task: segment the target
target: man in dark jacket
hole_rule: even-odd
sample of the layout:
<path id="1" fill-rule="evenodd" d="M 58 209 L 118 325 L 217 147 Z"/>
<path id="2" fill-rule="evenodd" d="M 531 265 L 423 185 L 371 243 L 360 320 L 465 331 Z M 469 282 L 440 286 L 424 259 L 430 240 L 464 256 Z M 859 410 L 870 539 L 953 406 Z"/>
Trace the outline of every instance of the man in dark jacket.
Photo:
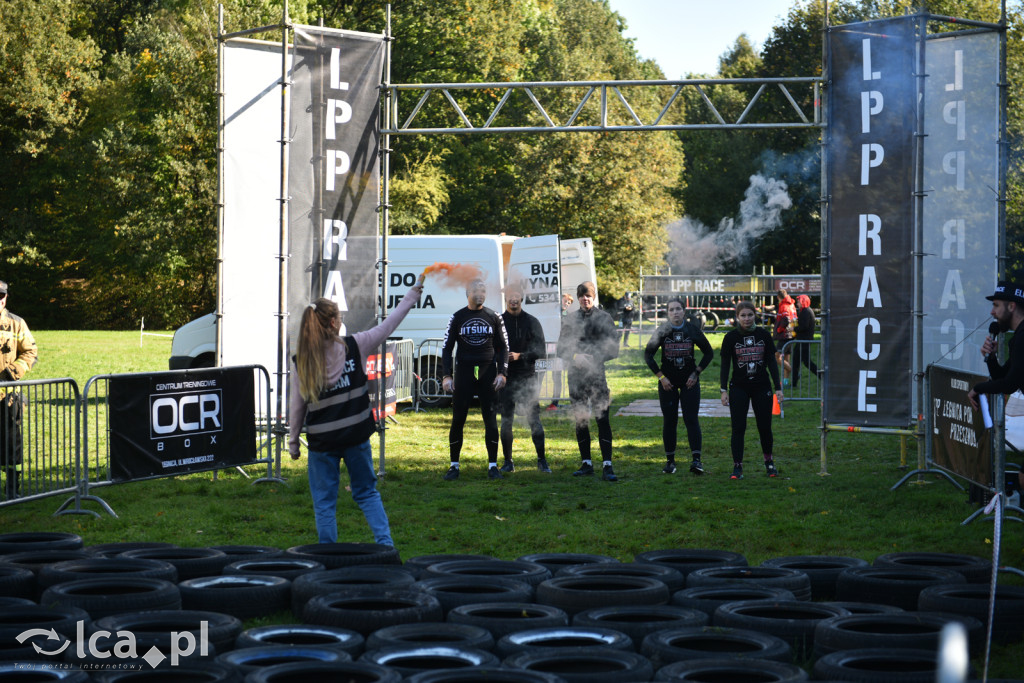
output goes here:
<path id="1" fill-rule="evenodd" d="M 799 295 L 796 300 L 798 312 L 795 336 L 796 340 L 808 341 L 813 340 L 816 326 L 816 317 L 810 305 L 810 298 L 806 295 Z M 793 347 L 792 378 L 792 385 L 794 389 L 798 388 L 801 363 L 817 376 L 819 371 L 816 365 L 811 359 L 811 345 L 806 343 L 795 343 Z"/>
<path id="2" fill-rule="evenodd" d="M 563 321 L 557 346 L 557 355 L 568 368 L 568 383 L 577 440 L 582 460 L 581 466 L 573 476 L 588 476 L 594 473 L 591 457 L 591 439 L 589 424 L 591 414 L 596 414 L 600 450 L 602 457 L 602 478 L 609 482 L 618 480 L 612 468 L 612 435 L 609 418 L 610 394 L 603 363 L 618 356 L 619 345 L 614 321 L 608 313 L 596 307 L 596 284 L 586 281 L 577 286 L 578 310 L 567 315 Z"/>
<path id="3" fill-rule="evenodd" d="M 37 348 L 33 336 L 24 320 L 7 309 L 7 282 L 0 281 L 0 382 L 12 382 L 21 380 L 35 364 L 37 357 Z M 23 461 L 23 447 L 22 426 L 24 406 L 21 393 L 10 389 L 0 389 L 0 464 L 5 474 L 5 493 L 8 500 L 20 495 L 20 468 Z"/>
<path id="4" fill-rule="evenodd" d="M 515 470 L 512 455 L 514 418 L 517 405 L 525 407 L 533 443 L 536 449 L 538 470 L 547 473 L 551 472 L 545 457 L 545 434 L 540 418 L 539 394 L 540 384 L 535 369 L 536 360 L 545 356 L 545 345 L 544 332 L 539 320 L 522 309 L 524 293 L 517 285 L 508 285 L 505 298 L 506 310 L 502 315 L 509 344 L 509 369 L 507 383 L 498 396 L 501 419 L 500 436 L 504 462 L 501 472 L 511 472 Z"/>

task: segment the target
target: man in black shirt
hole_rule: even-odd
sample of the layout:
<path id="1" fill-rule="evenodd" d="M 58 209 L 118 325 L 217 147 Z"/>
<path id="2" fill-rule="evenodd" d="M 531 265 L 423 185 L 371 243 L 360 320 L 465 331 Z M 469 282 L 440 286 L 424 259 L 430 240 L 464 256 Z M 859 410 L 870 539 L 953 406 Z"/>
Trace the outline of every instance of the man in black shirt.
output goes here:
<path id="1" fill-rule="evenodd" d="M 495 411 L 495 393 L 505 385 L 508 368 L 508 341 L 501 316 L 483 305 L 486 298 L 486 284 L 477 279 L 466 287 L 467 306 L 455 312 L 449 322 L 442 348 L 443 390 L 453 394 L 453 411 L 449 437 L 450 441 L 450 467 L 443 479 L 451 481 L 459 477 L 459 462 L 463 441 L 463 431 L 470 403 L 474 395 L 479 397 L 485 428 L 485 441 L 489 462 L 488 477 L 501 480 L 502 476 L 497 467 L 497 455 L 499 436 Z"/>
<path id="2" fill-rule="evenodd" d="M 524 294 L 519 285 L 508 285 L 505 298 L 506 310 L 501 316 L 508 336 L 509 351 L 508 382 L 498 396 L 501 416 L 500 436 L 504 462 L 501 472 L 513 472 L 515 468 L 512 457 L 514 417 L 517 404 L 525 407 L 533 441 L 537 455 L 537 467 L 542 472 L 551 473 L 545 457 L 545 433 L 540 420 L 539 383 L 535 368 L 536 360 L 545 356 L 545 345 L 544 332 L 539 320 L 522 309 Z"/>
<path id="3" fill-rule="evenodd" d="M 557 355 L 568 368 L 568 383 L 577 440 L 582 460 L 581 466 L 573 476 L 588 476 L 594 473 L 591 457 L 591 438 L 589 422 L 592 413 L 596 413 L 600 449 L 603 461 L 602 478 L 608 481 L 617 481 L 611 462 L 612 448 L 612 435 L 609 418 L 610 394 L 603 363 L 618 356 L 619 345 L 614 321 L 608 313 L 596 307 L 596 284 L 588 281 L 577 286 L 578 309 L 564 318 L 557 346 Z"/>

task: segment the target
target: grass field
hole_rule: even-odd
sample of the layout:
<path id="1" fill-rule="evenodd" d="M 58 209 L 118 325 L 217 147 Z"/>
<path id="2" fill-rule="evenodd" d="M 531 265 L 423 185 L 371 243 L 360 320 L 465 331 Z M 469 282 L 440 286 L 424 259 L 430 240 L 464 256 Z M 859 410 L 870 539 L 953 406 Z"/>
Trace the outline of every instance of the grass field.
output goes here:
<path id="1" fill-rule="evenodd" d="M 605 554 L 627 561 L 642 551 L 686 547 L 730 550 L 743 553 L 751 565 L 778 556 L 827 554 L 865 558 L 896 551 L 937 551 L 993 556 L 993 523 L 983 520 L 961 524 L 976 508 L 968 503 L 966 494 L 939 477 L 928 475 L 891 492 L 889 488 L 905 474 L 897 436 L 834 434 L 828 438 L 827 476 L 821 475 L 820 408 L 815 402 L 788 403 L 784 419 L 774 419 L 775 457 L 781 476 L 770 480 L 764 475 L 752 420 L 747 435 L 747 477 L 740 481 L 730 481 L 729 418 L 703 418 L 705 476 L 662 475 L 661 417 L 616 417 L 616 410 L 636 399 L 655 397 L 655 383 L 636 349 L 609 363 L 613 399 L 612 422 L 617 483 L 571 477 L 579 462 L 571 421 L 561 414 L 544 413 L 548 458 L 555 473 L 545 476 L 532 467 L 535 454 L 524 422 L 516 431 L 517 472 L 500 481 L 487 480 L 481 420 L 471 412 L 467 427 L 461 480 L 445 483 L 449 410 L 400 414 L 387 433 L 386 473 L 379 484 L 396 543 L 404 557 L 438 553 L 480 553 L 508 559 L 535 552 L 579 552 Z M 119 516 L 52 515 L 63 497 L 20 503 L 0 510 L 5 531 L 59 530 L 80 533 L 89 544 L 136 540 L 168 541 L 182 545 L 256 544 L 286 547 L 316 541 L 304 461 L 292 462 L 285 452 L 281 470 L 288 483 L 254 484 L 234 470 L 149 481 L 94 488 Z M 129 332 L 36 332 L 41 360 L 29 378 L 72 377 L 82 385 L 93 374 L 165 370 L 170 341 Z M 339 538 L 348 541 L 372 541 L 356 504 L 344 496 L 339 500 Z M 1008 522 L 1001 541 L 1002 564 L 1024 568 L 1024 537 L 1020 523 Z M 997 649 L 991 675 L 1017 676 L 1015 662 L 1024 661 L 1024 645 Z M 718 398 L 718 359 L 701 380 L 704 397 Z M 916 446 L 909 444 L 906 466 L 916 466 Z M 1020 585 L 1020 578 L 1005 573 L 999 580 Z M 680 422 L 680 453 L 686 453 L 685 433 Z M 712 346 L 717 349 L 722 335 L 710 334 Z"/>

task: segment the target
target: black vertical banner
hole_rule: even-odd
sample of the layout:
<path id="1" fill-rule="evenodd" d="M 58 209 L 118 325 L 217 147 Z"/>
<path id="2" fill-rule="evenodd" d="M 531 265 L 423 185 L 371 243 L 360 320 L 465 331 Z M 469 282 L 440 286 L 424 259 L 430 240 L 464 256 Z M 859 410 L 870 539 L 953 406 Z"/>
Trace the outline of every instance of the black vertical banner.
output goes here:
<path id="1" fill-rule="evenodd" d="M 906 426 L 912 422 L 913 283 L 912 279 L 915 98 L 914 58 L 915 26 L 913 17 L 838 26 L 830 30 L 832 76 L 829 112 L 830 265 L 829 329 L 825 347 L 828 369 L 825 408 L 826 419 L 832 423 L 883 426 Z"/>
<path id="2" fill-rule="evenodd" d="M 377 285 L 376 264 L 378 256 L 379 151 L 380 141 L 379 101 L 384 52 L 384 36 L 302 26 L 295 29 L 295 49 L 291 103 L 290 223 L 289 312 L 297 325 L 304 307 L 320 296 L 336 301 L 343 313 L 343 335 L 372 327 L 376 318 Z"/>

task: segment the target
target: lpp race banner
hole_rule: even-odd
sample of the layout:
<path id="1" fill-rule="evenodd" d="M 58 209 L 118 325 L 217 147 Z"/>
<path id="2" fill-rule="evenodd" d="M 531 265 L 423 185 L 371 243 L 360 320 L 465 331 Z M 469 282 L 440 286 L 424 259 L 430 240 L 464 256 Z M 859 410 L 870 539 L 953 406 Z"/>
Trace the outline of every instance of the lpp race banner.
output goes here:
<path id="1" fill-rule="evenodd" d="M 387 342 L 385 360 L 383 365 L 380 361 L 380 354 L 376 353 L 367 356 L 364 369 L 368 380 L 368 388 L 370 404 L 375 420 L 380 420 L 378 401 L 378 395 L 381 385 L 381 374 L 383 370 L 384 404 L 384 416 L 395 416 L 397 403 L 395 358 L 397 354 L 397 344 L 393 342 Z"/>
<path id="2" fill-rule="evenodd" d="M 905 426 L 912 423 L 912 348 L 913 154 L 916 92 L 914 75 L 915 25 L 912 17 L 833 27 L 829 32 L 833 79 L 828 137 L 830 202 L 830 288 L 825 405 L 826 418 L 830 423 L 881 426 Z"/>
<path id="3" fill-rule="evenodd" d="M 384 36 L 303 26 L 295 28 L 291 117 L 289 232 L 291 261 L 289 271 L 290 338 L 294 341 L 303 309 L 320 296 L 336 301 L 343 315 L 342 335 L 364 330 L 376 324 L 377 285 L 380 121 L 378 107 L 384 55 Z"/>
<path id="4" fill-rule="evenodd" d="M 932 460 L 937 465 L 982 486 L 993 485 L 993 468 L 991 458 L 991 430 L 984 427 L 983 417 L 980 411 L 974 410 L 967 399 L 967 391 L 976 383 L 985 381 L 988 377 L 944 368 L 932 365 L 929 369 L 929 382 L 931 389 L 932 431 Z"/>
<path id="5" fill-rule="evenodd" d="M 174 475 L 246 464 L 255 461 L 256 451 L 253 369 L 246 367 L 145 375 L 115 376 L 110 379 L 108 392 L 110 469 L 113 482 L 121 482 L 150 477 Z"/>

